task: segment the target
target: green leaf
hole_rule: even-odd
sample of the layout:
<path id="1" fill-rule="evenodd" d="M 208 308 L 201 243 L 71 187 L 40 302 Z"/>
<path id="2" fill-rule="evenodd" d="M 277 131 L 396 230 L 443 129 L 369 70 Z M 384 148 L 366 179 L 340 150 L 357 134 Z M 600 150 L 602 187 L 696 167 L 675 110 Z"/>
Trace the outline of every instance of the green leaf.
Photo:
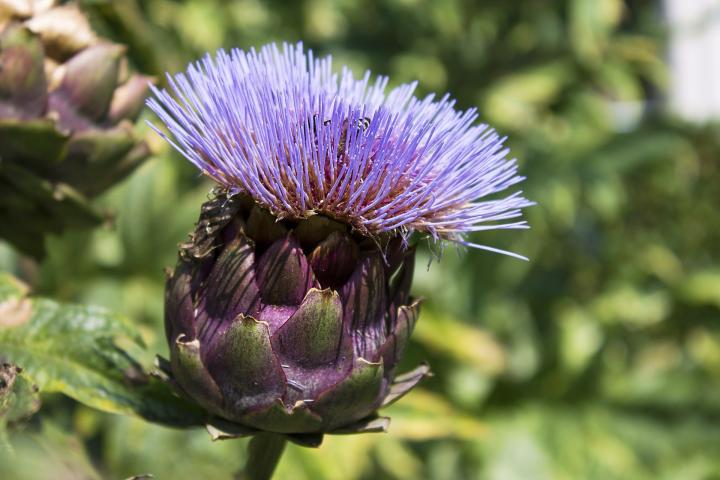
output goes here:
<path id="1" fill-rule="evenodd" d="M 689 274 L 680 288 L 680 295 L 687 302 L 698 305 L 713 305 L 720 308 L 720 269 L 705 269 Z"/>
<path id="2" fill-rule="evenodd" d="M 393 436 L 408 440 L 423 441 L 446 438 L 466 439 L 467 440 L 483 438 L 489 435 L 488 428 L 485 423 L 470 415 L 465 413 L 447 401 L 441 396 L 424 389 L 415 389 L 399 402 L 382 412 L 391 418 L 391 422 L 388 432 Z"/>
<path id="3" fill-rule="evenodd" d="M 489 332 L 459 321 L 454 318 L 426 308 L 421 314 L 421 318 L 416 326 L 413 339 L 432 351 L 446 355 L 456 360 L 471 365 L 481 373 L 490 374 L 497 374 L 506 368 L 507 354 L 503 348 Z M 436 333 L 443 332 L 442 336 Z"/>
<path id="4" fill-rule="evenodd" d="M 6 360 L 22 365 L 43 392 L 59 392 L 87 405 L 106 412 L 136 415 L 151 421 L 177 426 L 199 425 L 204 416 L 198 409 L 175 396 L 166 384 L 147 374 L 129 352 L 137 349 L 143 343 L 135 327 L 126 318 L 97 307 L 61 304 L 50 300 L 25 297 L 21 288 L 7 274 L 0 277 L 0 310 L 5 312 L 0 321 L 0 351 Z"/>
<path id="5" fill-rule="evenodd" d="M 97 480 L 107 478 L 99 473 L 83 442 L 83 438 L 65 427 L 55 420 L 45 417 L 36 428 L 28 429 L 13 436 L 12 450 L 6 452 L 0 451 L 0 478 L 18 480 L 34 480 L 39 478 Z"/>
<path id="6" fill-rule="evenodd" d="M 545 64 L 526 68 L 502 77 L 490 86 L 484 97 L 484 113 L 496 126 L 511 130 L 522 130 L 536 124 L 542 116 L 545 108 L 553 103 L 561 93 L 573 79 L 572 65 L 564 61 L 557 61 Z"/>
<path id="7" fill-rule="evenodd" d="M 602 1 L 592 0 L 571 0 L 570 5 L 570 43 L 581 60 L 593 62 L 599 62 L 606 47 L 611 34 L 621 20 L 623 7 L 623 3 L 619 0 L 606 0 Z"/>
<path id="8" fill-rule="evenodd" d="M 7 425 L 21 421 L 33 415 L 40 407 L 40 400 L 37 387 L 23 372 L 21 368 L 9 363 L 2 363 L 0 366 L 0 445 L 6 443 L 5 436 L 5 430 Z"/>
<path id="9" fill-rule="evenodd" d="M 1 304 L 11 299 L 25 296 L 29 288 L 23 283 L 8 273 L 0 272 L 0 304 Z"/>

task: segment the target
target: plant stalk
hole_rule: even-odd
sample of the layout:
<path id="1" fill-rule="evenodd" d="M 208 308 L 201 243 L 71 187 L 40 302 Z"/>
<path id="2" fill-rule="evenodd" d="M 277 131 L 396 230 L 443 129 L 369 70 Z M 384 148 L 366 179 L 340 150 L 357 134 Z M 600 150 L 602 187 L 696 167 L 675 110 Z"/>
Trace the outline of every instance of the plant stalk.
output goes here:
<path id="1" fill-rule="evenodd" d="M 244 469 L 235 476 L 236 480 L 270 480 L 284 450 L 286 441 L 285 436 L 269 433 L 263 433 L 254 436 L 250 441 L 248 448 L 248 458 Z"/>

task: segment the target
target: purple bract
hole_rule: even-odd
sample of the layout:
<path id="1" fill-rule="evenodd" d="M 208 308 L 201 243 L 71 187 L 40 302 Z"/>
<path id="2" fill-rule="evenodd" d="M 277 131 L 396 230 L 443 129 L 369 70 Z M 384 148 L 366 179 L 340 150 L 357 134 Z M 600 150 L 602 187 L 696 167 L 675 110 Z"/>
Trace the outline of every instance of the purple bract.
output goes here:
<path id="1" fill-rule="evenodd" d="M 504 139 L 486 125 L 476 124 L 477 110 L 455 111 L 454 101 L 446 95 L 437 100 L 432 94 L 420 100 L 412 95 L 417 83 L 406 84 L 387 90 L 388 77 L 371 78 L 369 71 L 359 80 L 345 67 L 340 74 L 332 72 L 331 57 L 317 59 L 300 45 L 285 45 L 281 49 L 271 44 L 259 50 L 218 52 L 214 59 L 209 55 L 189 67 L 188 72 L 167 77 L 173 93 L 152 87 L 156 97 L 147 103 L 166 125 L 174 140 L 153 127 L 201 171 L 226 188 L 230 194 L 243 192 L 271 211 L 277 219 L 300 220 L 319 213 L 349 224 L 361 234 L 374 238 L 385 232 L 407 236 L 414 231 L 477 248 L 518 255 L 465 241 L 465 234 L 483 230 L 528 228 L 520 210 L 532 204 L 519 191 L 498 199 L 493 195 L 521 182 L 515 160 L 508 159 Z"/>

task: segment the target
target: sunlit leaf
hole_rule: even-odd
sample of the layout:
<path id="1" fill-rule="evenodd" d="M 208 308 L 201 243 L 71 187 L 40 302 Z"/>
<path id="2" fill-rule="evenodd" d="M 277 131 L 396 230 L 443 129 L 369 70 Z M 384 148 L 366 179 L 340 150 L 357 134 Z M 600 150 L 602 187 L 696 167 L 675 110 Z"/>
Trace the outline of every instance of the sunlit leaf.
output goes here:
<path id="1" fill-rule="evenodd" d="M 619 23 L 624 6 L 622 0 L 571 0 L 569 4 L 570 16 L 570 43 L 583 60 L 587 60 L 595 62 L 599 61 L 613 28 Z"/>
<path id="2" fill-rule="evenodd" d="M 192 424 L 198 421 L 197 411 L 173 395 L 167 386 L 144 372 L 142 368 L 118 343 L 123 339 L 137 345 L 141 342 L 138 332 L 128 320 L 101 308 L 76 305 L 64 305 L 45 299 L 25 297 L 23 290 L 9 275 L 3 273 L 0 277 L 0 292 L 5 293 L 0 299 L 0 309 L 6 311 L 0 322 L 0 351 L 5 359 L 21 365 L 43 392 L 60 392 L 90 406 L 107 412 L 137 415 L 155 421 L 181 425 Z"/>
<path id="3" fill-rule="evenodd" d="M 431 349 L 450 356 L 459 361 L 470 365 L 484 373 L 498 373 L 504 369 L 506 362 L 506 355 L 501 345 L 487 332 L 449 317 L 441 315 L 436 312 L 426 309 L 421 313 L 421 317 L 415 328 L 414 339 Z"/>
<path id="4" fill-rule="evenodd" d="M 454 407 L 441 396 L 421 389 L 417 389 L 409 394 L 402 400 L 383 412 L 392 418 L 389 433 L 396 437 L 413 440 L 425 440 L 443 438 L 477 439 L 489 434 L 486 424 L 471 415 L 465 414 L 459 409 Z"/>
<path id="5" fill-rule="evenodd" d="M 7 446 L 6 431 L 7 426 L 25 419 L 34 414 L 40 407 L 40 400 L 37 387 L 22 371 L 22 369 L 13 364 L 5 363 L 0 363 L 0 447 Z"/>

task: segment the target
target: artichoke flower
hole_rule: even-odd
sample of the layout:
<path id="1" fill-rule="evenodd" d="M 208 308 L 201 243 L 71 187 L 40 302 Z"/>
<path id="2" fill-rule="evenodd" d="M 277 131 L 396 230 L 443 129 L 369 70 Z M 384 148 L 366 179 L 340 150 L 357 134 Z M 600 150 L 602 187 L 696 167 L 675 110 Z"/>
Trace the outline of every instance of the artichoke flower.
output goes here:
<path id="1" fill-rule="evenodd" d="M 398 375 L 398 366 L 418 316 L 420 302 L 410 297 L 414 258 L 414 233 L 457 244 L 516 255 L 465 240 L 468 233 L 497 228 L 526 228 L 521 209 L 531 204 L 518 191 L 502 198 L 485 198 L 522 181 L 501 137 L 486 125 L 475 125 L 476 111 L 456 112 L 449 97 L 418 99 L 412 95 L 416 84 L 402 85 L 386 93 L 387 77 L 372 80 L 369 73 L 357 80 L 347 68 L 339 75 L 333 72 L 330 57 L 317 59 L 300 45 L 267 46 L 258 51 L 221 51 L 190 66 L 186 73 L 167 77 L 172 92 L 156 89 L 148 104 L 167 127 L 154 129 L 217 184 L 212 198 L 202 206 L 200 218 L 189 240 L 180 247 L 178 263 L 168 277 L 164 320 L 171 354 L 165 370 L 178 390 L 215 416 L 245 432 L 271 432 L 293 436 L 385 429 L 387 421 L 377 417 L 377 410 L 403 396 L 430 372 L 425 364 L 406 374 Z"/>
<path id="2" fill-rule="evenodd" d="M 133 123 L 143 107 L 149 78 L 139 75 L 129 75 L 124 55 L 124 47 L 99 38 L 75 4 L 56 5 L 54 1 L 0 0 L 0 216 L 4 219 L 0 227 L 0 236 L 28 254 L 39 256 L 43 254 L 43 235 L 49 232 L 59 232 L 66 228 L 91 226 L 103 221 L 103 217 L 90 206 L 88 199 L 101 193 L 127 175 L 150 153 L 148 146 L 133 133 Z"/>

